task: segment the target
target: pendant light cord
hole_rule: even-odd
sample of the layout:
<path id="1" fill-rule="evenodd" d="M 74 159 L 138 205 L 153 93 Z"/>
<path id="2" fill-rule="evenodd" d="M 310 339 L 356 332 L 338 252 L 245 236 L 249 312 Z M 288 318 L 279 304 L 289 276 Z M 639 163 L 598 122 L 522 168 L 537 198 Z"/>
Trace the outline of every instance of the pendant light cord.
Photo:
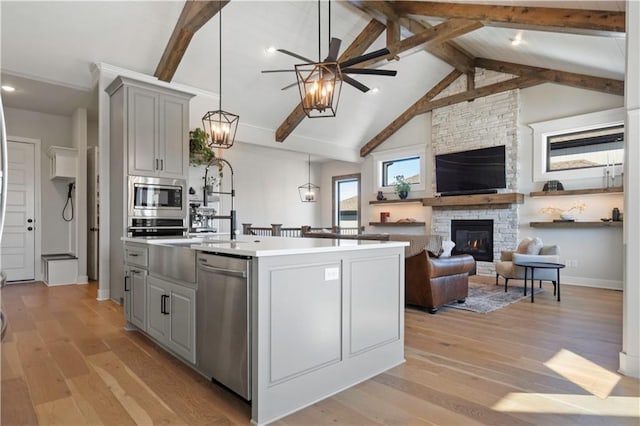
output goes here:
<path id="1" fill-rule="evenodd" d="M 220 0 L 219 3 L 219 61 L 219 111 L 222 111 L 221 103 L 222 95 L 222 37 L 222 10 L 223 6 L 222 4 L 222 0 Z"/>
<path id="2" fill-rule="evenodd" d="M 318 63 L 322 62 L 321 61 L 321 0 L 318 0 Z"/>
<path id="3" fill-rule="evenodd" d="M 310 153 L 308 156 L 308 182 L 309 190 L 311 186 L 310 173 Z"/>

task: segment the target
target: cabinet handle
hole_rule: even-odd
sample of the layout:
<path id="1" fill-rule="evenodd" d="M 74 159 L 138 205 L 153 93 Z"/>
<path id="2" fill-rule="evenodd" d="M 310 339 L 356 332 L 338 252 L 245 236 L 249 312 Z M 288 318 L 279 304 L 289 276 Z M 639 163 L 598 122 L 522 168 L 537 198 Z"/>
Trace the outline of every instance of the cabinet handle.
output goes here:
<path id="1" fill-rule="evenodd" d="M 162 159 L 160 159 L 160 170 L 164 170 L 164 160 Z"/>
<path id="2" fill-rule="evenodd" d="M 159 160 L 157 159 L 155 159 L 155 169 L 158 170 L 159 170 Z"/>
<path id="3" fill-rule="evenodd" d="M 136 253 L 128 253 L 128 256 L 133 257 L 137 257 L 140 256 Z"/>
<path id="4" fill-rule="evenodd" d="M 131 278 L 127 275 L 125 275 L 124 280 L 124 291 L 126 292 L 130 291 L 130 288 L 127 287 L 128 279 Z"/>
<path id="5" fill-rule="evenodd" d="M 161 313 L 169 316 L 170 312 L 167 311 L 166 300 L 170 297 L 167 295 L 161 295 Z"/>

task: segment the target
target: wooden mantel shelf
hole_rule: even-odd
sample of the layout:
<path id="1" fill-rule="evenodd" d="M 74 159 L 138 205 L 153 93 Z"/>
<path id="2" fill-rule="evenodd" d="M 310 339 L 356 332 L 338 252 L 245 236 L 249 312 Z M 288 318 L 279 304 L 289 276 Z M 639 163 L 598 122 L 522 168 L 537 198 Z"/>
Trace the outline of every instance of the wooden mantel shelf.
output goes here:
<path id="1" fill-rule="evenodd" d="M 398 226 L 425 226 L 426 224 L 425 222 L 417 221 L 414 222 L 383 222 L 385 223 L 379 222 L 369 222 L 370 227 L 371 226 L 389 226 L 393 227 Z"/>
<path id="2" fill-rule="evenodd" d="M 443 207 L 474 206 L 496 208 L 507 208 L 513 204 L 524 204 L 524 194 L 520 193 L 498 193 L 496 194 L 480 194 L 466 195 L 450 196 L 430 197 L 422 199 L 423 206 Z"/>
<path id="3" fill-rule="evenodd" d="M 550 191 L 544 191 L 532 192 L 529 194 L 531 197 L 552 196 L 582 195 L 596 194 L 619 193 L 623 193 L 623 189 L 622 185 L 617 187 L 602 188 L 586 189 L 568 190 Z"/>
<path id="4" fill-rule="evenodd" d="M 369 201 L 370 206 L 371 205 L 378 204 L 391 204 L 410 203 L 421 203 L 423 199 L 417 198 L 411 199 L 407 198 L 406 199 L 376 200 Z"/>
<path id="5" fill-rule="evenodd" d="M 611 221 L 607 222 L 599 221 L 559 221 L 557 222 L 530 222 L 530 227 L 537 228 L 613 228 L 611 227 L 618 228 L 623 226 L 623 221 L 617 221 L 615 222 Z"/>

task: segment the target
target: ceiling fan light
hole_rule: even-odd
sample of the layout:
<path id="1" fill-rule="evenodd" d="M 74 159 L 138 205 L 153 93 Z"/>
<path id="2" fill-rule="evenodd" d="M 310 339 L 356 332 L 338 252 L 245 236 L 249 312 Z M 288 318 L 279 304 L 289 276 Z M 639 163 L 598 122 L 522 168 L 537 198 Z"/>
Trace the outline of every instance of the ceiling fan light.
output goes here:
<path id="1" fill-rule="evenodd" d="M 333 117 L 336 115 L 341 88 L 342 78 L 340 68 L 337 62 L 322 62 L 320 63 L 314 63 L 300 64 L 295 66 L 296 75 L 303 109 L 305 113 L 309 118 L 327 117 Z"/>

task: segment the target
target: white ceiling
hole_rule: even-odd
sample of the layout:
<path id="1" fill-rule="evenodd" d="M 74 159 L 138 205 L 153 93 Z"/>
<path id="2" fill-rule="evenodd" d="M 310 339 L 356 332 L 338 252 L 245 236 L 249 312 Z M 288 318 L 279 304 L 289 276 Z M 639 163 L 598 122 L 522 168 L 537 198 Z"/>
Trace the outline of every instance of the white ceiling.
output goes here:
<path id="1" fill-rule="evenodd" d="M 347 85 L 343 86 L 337 117 L 303 121 L 283 144 L 274 142 L 275 131 L 300 100 L 296 87 L 282 92 L 280 88 L 294 81 L 294 74 L 260 74 L 263 69 L 293 68 L 297 60 L 280 53 L 266 54 L 267 46 L 283 48 L 313 59 L 317 58 L 317 3 L 313 1 L 254 1 L 232 0 L 223 10 L 223 109 L 239 114 L 242 126 L 238 136 L 253 134 L 248 129 L 262 129 L 268 140 L 259 141 L 245 140 L 287 149 L 297 149 L 296 140 L 321 141 L 341 149 L 356 151 L 451 71 L 450 66 L 424 51 L 401 57 L 400 61 L 387 64 L 383 68 L 398 70 L 398 77 L 361 76 L 357 79 L 371 87 L 379 87 L 379 92 L 364 94 Z M 1 57 L 2 81 L 16 86 L 16 93 L 3 93 L 3 103 L 11 107 L 68 115 L 77 106 L 87 106 L 92 97 L 86 93 L 92 89 L 91 63 L 106 63 L 149 75 L 153 74 L 183 6 L 181 1 L 106 1 L 41 2 L 1 1 L 0 5 L 1 21 Z M 593 36 L 485 27 L 456 39 L 463 48 L 475 56 L 618 79 L 624 79 L 625 57 L 625 36 Z M 173 81 L 214 93 L 218 92 L 218 16 L 196 33 L 177 71 Z M 332 2 L 332 36 L 343 39 L 342 52 L 369 21 L 369 17 L 349 4 Z M 624 1 L 567 1 L 545 2 L 500 2 L 498 3 L 614 10 L 624 10 Z M 517 49 L 511 46 L 509 40 L 519 33 L 524 41 Z M 384 33 L 370 50 L 384 47 Z M 323 58 L 326 54 L 327 34 L 323 34 Z M 326 18 L 326 2 L 322 11 Z M 213 101 L 210 109 L 218 109 Z"/>

